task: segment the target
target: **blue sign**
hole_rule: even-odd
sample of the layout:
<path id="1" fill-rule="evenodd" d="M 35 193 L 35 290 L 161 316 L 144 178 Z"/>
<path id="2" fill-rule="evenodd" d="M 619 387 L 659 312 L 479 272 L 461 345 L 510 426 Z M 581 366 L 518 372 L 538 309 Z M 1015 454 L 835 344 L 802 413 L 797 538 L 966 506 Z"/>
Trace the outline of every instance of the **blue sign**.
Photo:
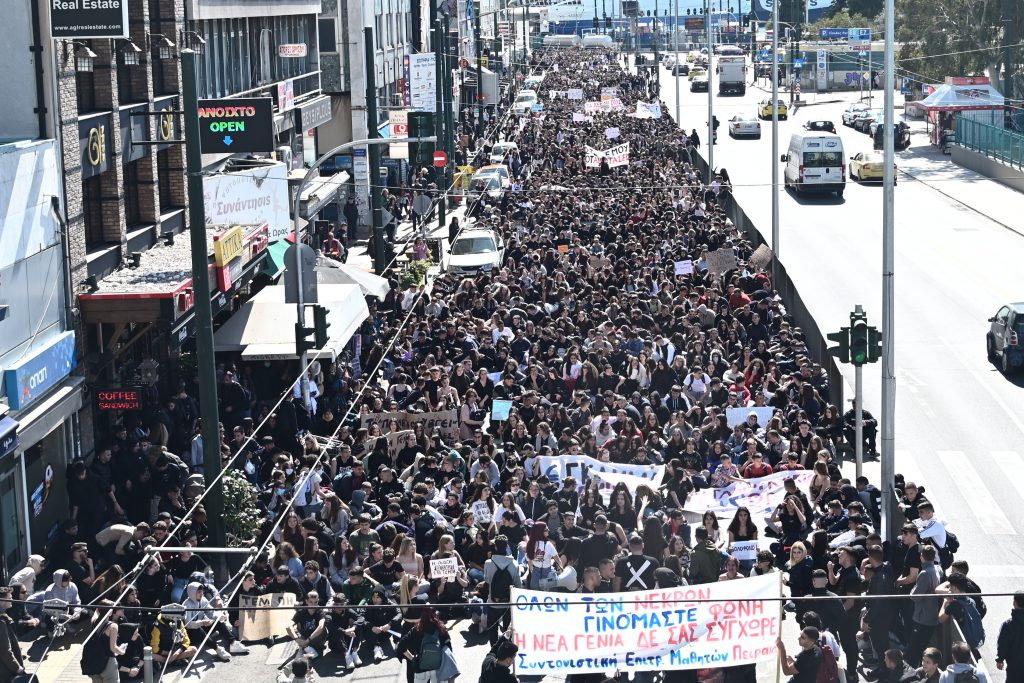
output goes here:
<path id="1" fill-rule="evenodd" d="M 68 331 L 59 336 L 47 346 L 7 368 L 4 373 L 4 384 L 9 404 L 12 409 L 21 409 L 67 377 L 76 366 L 76 348 L 74 331 Z"/>
<path id="2" fill-rule="evenodd" d="M 544 111 L 544 107 L 543 103 L 534 103 L 531 108 L 532 112 L 537 113 Z"/>
<path id="3" fill-rule="evenodd" d="M 824 40 L 871 41 L 871 28 L 821 28 L 819 31 L 819 39 Z"/>
<path id="4" fill-rule="evenodd" d="M 793 64 L 794 68 L 798 69 L 803 67 L 804 63 L 803 59 L 797 58 L 799 59 L 794 59 Z"/>

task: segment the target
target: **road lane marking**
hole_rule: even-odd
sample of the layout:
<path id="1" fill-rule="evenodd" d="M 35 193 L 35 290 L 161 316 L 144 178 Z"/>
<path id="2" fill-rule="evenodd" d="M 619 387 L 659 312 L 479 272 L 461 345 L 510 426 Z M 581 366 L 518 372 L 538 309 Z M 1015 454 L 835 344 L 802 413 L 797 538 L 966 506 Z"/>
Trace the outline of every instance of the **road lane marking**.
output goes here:
<path id="1" fill-rule="evenodd" d="M 987 367 L 981 370 L 978 366 L 981 361 L 968 357 L 949 342 L 943 339 L 942 343 L 948 349 L 950 353 L 957 357 L 964 368 L 973 374 L 982 375 L 987 378 L 992 377 L 992 364 L 982 356 Z M 976 384 L 987 392 L 992 400 L 1001 408 L 1004 414 L 1017 428 L 1020 435 L 1024 435 L 1024 423 L 1017 416 L 1016 412 L 990 387 L 986 381 L 980 381 Z"/>
<path id="2" fill-rule="evenodd" d="M 965 453 L 961 451 L 937 451 L 936 455 L 948 469 L 964 499 L 968 502 L 969 507 L 985 533 L 989 535 L 1016 535 L 1016 531 L 1006 516 L 1002 511 L 998 502 L 984 483 Z"/>
<path id="3" fill-rule="evenodd" d="M 1017 474 L 1024 470 L 1024 461 L 1018 453 L 1014 451 L 990 451 L 989 456 L 999 467 L 1006 475 L 1004 479 L 1010 483 L 1018 493 L 1022 501 L 1024 501 L 1024 480 Z"/>

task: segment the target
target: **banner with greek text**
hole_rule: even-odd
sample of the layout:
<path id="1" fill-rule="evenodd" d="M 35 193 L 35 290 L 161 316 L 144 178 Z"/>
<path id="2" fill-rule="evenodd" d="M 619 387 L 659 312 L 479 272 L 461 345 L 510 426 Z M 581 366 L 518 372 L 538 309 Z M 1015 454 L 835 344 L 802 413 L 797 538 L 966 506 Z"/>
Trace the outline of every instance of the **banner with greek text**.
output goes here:
<path id="1" fill-rule="evenodd" d="M 762 576 L 712 584 L 635 592 L 599 594 L 558 594 L 512 588 L 514 639 L 519 648 L 515 665 L 518 674 L 539 676 L 562 673 L 671 670 L 728 667 L 771 660 L 777 656 L 775 641 L 782 631 L 777 604 L 769 599 L 780 595 L 780 579 L 776 573 Z"/>
<path id="2" fill-rule="evenodd" d="M 723 516 L 732 516 L 739 507 L 747 507 L 753 516 L 770 514 L 785 498 L 784 483 L 786 479 L 795 479 L 798 488 L 806 492 L 813 477 L 813 472 L 799 469 L 796 473 L 789 471 L 776 472 L 765 477 L 755 478 L 733 483 L 726 487 L 718 488 L 702 489 L 691 494 L 684 505 L 685 511 L 703 514 L 707 510 Z"/>
<path id="3" fill-rule="evenodd" d="M 602 158 L 606 159 L 610 168 L 629 165 L 629 143 L 627 142 L 605 150 L 597 150 L 585 145 L 585 166 L 589 168 L 595 168 L 600 167 Z"/>
<path id="4" fill-rule="evenodd" d="M 543 456 L 539 458 L 540 473 L 547 476 L 556 485 L 567 476 L 573 476 L 577 481 L 579 492 L 583 492 L 586 482 L 592 471 L 612 475 L 619 474 L 628 475 L 651 482 L 659 486 L 664 476 L 664 466 L 658 465 L 633 465 L 599 461 L 588 456 L 578 455 L 563 455 L 561 456 Z M 615 478 L 609 476 L 605 481 Z"/>
<path id="5" fill-rule="evenodd" d="M 458 440 L 458 415 L 456 409 L 436 412 L 425 413 L 393 412 L 362 414 L 360 427 L 369 429 L 373 424 L 379 424 L 383 433 L 388 433 L 390 429 L 389 425 L 391 420 L 397 420 L 398 431 L 413 430 L 416 424 L 421 423 L 425 433 L 429 435 L 436 430 L 447 443 L 451 444 Z"/>

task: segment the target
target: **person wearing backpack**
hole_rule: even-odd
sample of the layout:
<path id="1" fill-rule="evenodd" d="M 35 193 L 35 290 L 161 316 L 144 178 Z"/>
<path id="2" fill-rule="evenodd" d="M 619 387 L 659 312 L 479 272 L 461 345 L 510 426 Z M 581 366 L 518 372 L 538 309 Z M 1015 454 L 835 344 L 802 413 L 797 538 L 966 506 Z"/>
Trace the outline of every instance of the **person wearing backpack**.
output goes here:
<path id="1" fill-rule="evenodd" d="M 123 616 L 123 610 L 113 608 L 113 601 L 104 599 L 100 603 L 100 607 L 94 615 L 93 622 L 96 626 L 93 635 L 83 645 L 81 664 L 82 673 L 89 676 L 93 683 L 118 683 L 120 676 L 116 657 L 123 655 L 127 649 L 117 644 L 119 630 L 116 622 Z"/>
<path id="2" fill-rule="evenodd" d="M 970 591 L 967 578 L 963 573 L 955 572 L 948 577 L 946 585 L 949 595 L 945 598 L 939 612 L 939 623 L 947 623 L 951 617 L 959 624 L 966 642 L 975 652 L 984 643 L 985 635 L 982 617 L 973 599 L 962 594 Z"/>
<path id="3" fill-rule="evenodd" d="M 845 671 L 839 668 L 839 662 L 843 661 L 843 651 L 836 637 L 826 628 L 822 627 L 821 617 L 815 611 L 808 611 L 803 614 L 803 625 L 819 629 L 818 645 L 822 653 L 821 663 L 819 667 L 816 683 L 846 683 Z"/>
<path id="4" fill-rule="evenodd" d="M 424 606 L 418 624 L 407 632 L 396 645 L 396 652 L 406 660 L 407 683 L 441 683 L 439 676 L 445 649 L 451 649 L 451 637 L 432 606 Z"/>
<path id="5" fill-rule="evenodd" d="M 484 579 L 489 587 L 488 603 L 506 603 L 511 600 L 511 587 L 522 588 L 523 584 L 518 565 L 508 554 L 508 538 L 499 534 L 493 541 L 494 550 L 492 556 L 484 563 Z M 508 629 L 511 622 L 511 610 L 507 607 L 490 607 L 484 614 L 485 623 L 481 623 L 481 630 L 486 630 L 489 635 L 489 641 L 493 646 L 497 641 L 498 635 Z"/>
<path id="6" fill-rule="evenodd" d="M 984 668 L 978 668 L 970 663 L 972 656 L 971 648 L 966 643 L 958 642 L 953 645 L 951 651 L 953 661 L 940 676 L 939 683 L 992 683 Z"/>

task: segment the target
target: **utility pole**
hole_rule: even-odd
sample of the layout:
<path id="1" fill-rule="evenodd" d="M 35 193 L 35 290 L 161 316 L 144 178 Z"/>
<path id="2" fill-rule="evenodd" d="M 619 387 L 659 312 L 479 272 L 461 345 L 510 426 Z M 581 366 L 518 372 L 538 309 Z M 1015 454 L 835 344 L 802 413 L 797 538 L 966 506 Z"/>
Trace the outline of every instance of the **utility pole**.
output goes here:
<path id="1" fill-rule="evenodd" d="M 1003 93 L 1005 102 L 1009 103 L 1014 99 L 1012 78 L 1014 74 L 1016 63 L 1014 56 L 1018 41 L 1016 30 L 1016 19 L 1015 14 L 1018 3 L 1013 0 L 1003 0 L 1002 18 L 1003 26 L 1003 48 L 1004 80 Z M 1018 107 L 1013 106 L 1007 110 L 1013 113 Z"/>
<path id="2" fill-rule="evenodd" d="M 476 12 L 474 21 L 475 27 L 476 76 L 476 109 L 477 121 L 476 130 L 478 138 L 483 135 L 484 128 L 483 123 L 482 96 L 482 73 L 481 69 L 482 55 L 481 22 L 479 7 Z"/>
<path id="3" fill-rule="evenodd" d="M 208 514 L 209 526 L 209 546 L 225 547 L 224 508 L 221 482 L 212 483 L 220 477 L 222 463 L 211 298 L 208 269 L 209 261 L 206 232 L 199 116 L 196 53 L 190 49 L 183 49 L 180 54 L 182 62 L 183 95 L 189 223 L 194 309 L 196 320 L 197 372 L 199 383 L 199 400 L 202 428 L 204 480 L 208 489 L 204 504 Z M 223 556 L 219 556 L 221 564 L 219 574 L 226 574 Z"/>
<path id="4" fill-rule="evenodd" d="M 706 0 L 706 19 L 707 50 L 708 104 L 708 145 L 709 149 L 708 160 L 708 176 L 707 181 L 709 185 L 712 181 L 714 176 L 714 128 L 712 73 L 712 63 L 713 49 L 711 27 L 712 5 L 712 0 Z"/>
<path id="5" fill-rule="evenodd" d="M 679 77 L 680 76 L 679 61 L 679 34 L 678 30 L 679 8 L 679 0 L 675 0 L 675 17 L 673 38 L 674 40 L 674 65 L 673 69 L 675 73 L 674 79 L 675 85 L 675 111 L 676 125 L 681 127 L 681 97 Z"/>
<path id="6" fill-rule="evenodd" d="M 382 195 L 380 181 L 380 151 L 378 145 L 370 145 L 367 153 L 370 177 L 370 195 L 372 215 L 372 226 L 374 245 L 374 270 L 379 275 L 383 272 L 388 262 L 383 219 Z M 378 138 L 378 128 L 377 97 L 375 79 L 375 52 L 373 30 L 372 26 L 365 26 L 364 31 L 364 49 L 366 94 L 367 138 L 372 139 Z M 367 22 L 372 20 L 366 17 Z"/>
<path id="7" fill-rule="evenodd" d="M 899 526 L 897 520 L 893 488 L 895 471 L 894 457 L 895 435 L 894 425 L 895 411 L 894 281 L 894 96 L 894 0 L 884 0 L 885 24 L 884 63 L 884 121 L 883 234 L 882 293 L 883 320 L 882 327 L 884 332 L 882 354 L 881 476 L 882 480 L 882 524 L 886 534 L 885 539 L 894 544 Z"/>
<path id="8" fill-rule="evenodd" d="M 444 74 L 446 62 L 443 47 L 444 39 L 441 19 L 436 19 L 432 25 L 433 37 L 433 48 L 435 56 L 435 113 L 434 117 L 435 135 L 439 141 L 446 140 L 451 131 L 445 131 L 446 120 L 442 114 L 445 110 L 444 99 L 451 96 L 446 96 L 445 81 Z M 442 228 L 446 222 L 445 181 L 442 169 L 435 171 L 439 193 L 438 200 L 438 227 Z"/>
<path id="9" fill-rule="evenodd" d="M 777 109 L 778 97 L 778 77 L 779 63 L 778 56 L 779 2 L 777 0 L 773 2 L 772 17 L 772 69 L 771 73 L 772 91 L 772 158 L 772 222 L 771 227 L 772 231 L 773 269 L 777 268 L 780 256 L 779 201 L 779 165 L 780 161 L 779 148 L 778 113 Z"/>

